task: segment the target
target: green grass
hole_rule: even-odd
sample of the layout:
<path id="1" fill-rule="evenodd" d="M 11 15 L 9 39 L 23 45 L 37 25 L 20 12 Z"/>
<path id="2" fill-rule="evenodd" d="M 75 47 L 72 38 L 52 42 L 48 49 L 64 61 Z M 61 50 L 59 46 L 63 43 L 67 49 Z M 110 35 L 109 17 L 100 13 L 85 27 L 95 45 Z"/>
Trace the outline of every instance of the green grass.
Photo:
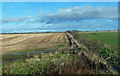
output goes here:
<path id="1" fill-rule="evenodd" d="M 22 51 L 14 52 L 15 53 L 25 53 L 35 51 L 42 50 L 46 50 L 48 51 L 37 53 L 31 54 L 29 55 L 33 57 L 29 57 L 27 54 L 21 55 L 12 55 L 6 54 L 2 56 L 3 62 L 3 73 L 6 74 L 30 74 L 28 73 L 33 74 L 39 74 L 39 72 L 43 72 L 46 71 L 46 67 L 47 69 L 50 65 L 54 64 L 54 62 L 60 63 L 62 62 L 66 62 L 69 58 L 69 54 L 64 54 L 59 51 L 60 50 L 64 49 L 68 47 L 68 44 L 63 44 L 65 45 L 61 45 L 48 49 L 50 50 L 45 49 L 41 49 L 31 50 Z M 52 51 L 53 48 L 57 48 L 57 50 L 56 51 Z M 13 59 L 19 59 L 21 60 L 13 61 L 11 60 L 15 60 Z M 51 53 L 49 54 L 45 55 L 47 54 L 45 53 Z M 11 53 L 13 53 L 12 51 Z"/>
<path id="2" fill-rule="evenodd" d="M 59 50 L 64 49 L 69 47 L 69 44 L 66 44 L 57 46 L 55 47 L 61 49 Z"/>
<path id="3" fill-rule="evenodd" d="M 92 47 L 98 49 L 95 51 L 99 51 L 97 52 L 96 53 L 101 57 L 102 57 L 111 64 L 113 64 L 113 65 L 118 67 L 119 65 L 118 66 L 119 61 L 119 57 L 120 53 L 116 50 L 118 50 L 118 32 L 99 32 L 89 33 L 83 32 L 79 32 L 79 35 L 86 36 L 87 36 L 87 38 L 85 42 L 84 41 L 85 44 L 89 49 L 90 50 L 94 51 L 95 49 L 92 49 Z M 105 43 L 107 46 L 104 46 Z M 89 45 L 86 44 L 91 44 Z M 98 45 L 99 44 L 101 45 Z"/>
<path id="4" fill-rule="evenodd" d="M 97 55 L 101 58 L 104 58 L 107 62 L 108 64 L 113 65 L 118 68 L 120 67 L 119 65 L 118 65 L 120 61 L 119 60 L 119 56 L 120 54 L 117 48 L 118 44 L 118 33 L 116 32 L 93 32 L 95 33 L 89 32 L 76 32 L 72 31 L 74 32 L 70 32 L 74 37 L 77 41 L 85 46 L 86 46 L 89 51 L 90 52 Z"/>
<path id="5" fill-rule="evenodd" d="M 85 33 L 83 32 L 79 34 L 81 34 L 86 35 L 90 38 L 94 40 L 99 40 L 99 41 L 104 43 L 113 48 L 116 49 L 118 48 L 118 32 L 103 32 L 89 33 Z"/>
<path id="6" fill-rule="evenodd" d="M 46 54 L 47 53 L 54 53 L 56 51 L 64 49 L 68 47 L 68 44 L 64 44 L 62 45 L 57 46 L 47 49 L 48 48 L 44 49 L 40 49 L 28 50 L 20 51 L 10 52 L 12 53 L 2 55 L 2 61 L 3 63 L 7 63 L 12 62 L 12 61 L 17 59 L 21 60 L 25 61 L 24 60 L 34 56 L 35 55 L 40 55 L 42 53 Z M 29 57 L 27 53 L 32 52 L 33 51 L 42 51 L 44 52 L 35 53 L 31 54 L 33 53 L 29 54 Z M 10 55 L 13 54 L 19 54 L 20 53 L 25 53 L 27 54 L 19 55 Z M 57 49 L 55 51 L 51 49 Z"/>
<path id="7" fill-rule="evenodd" d="M 37 57 L 27 59 L 23 61 L 19 61 L 11 62 L 6 65 L 3 65 L 3 73 L 10 74 L 39 74 L 39 72 L 46 72 L 47 70 L 46 69 L 51 65 L 57 62 L 57 63 L 64 62 L 64 63 L 70 58 L 69 55 L 70 54 L 62 54 L 61 52 L 57 52 L 55 53 L 50 55 L 46 55 L 42 54 Z"/>

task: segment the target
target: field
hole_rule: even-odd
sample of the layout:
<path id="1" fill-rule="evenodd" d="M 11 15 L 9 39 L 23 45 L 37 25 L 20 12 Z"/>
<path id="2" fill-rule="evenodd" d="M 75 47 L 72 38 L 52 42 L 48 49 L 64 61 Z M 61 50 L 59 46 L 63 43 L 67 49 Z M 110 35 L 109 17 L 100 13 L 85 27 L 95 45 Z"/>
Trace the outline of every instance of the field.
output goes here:
<path id="1" fill-rule="evenodd" d="M 119 60 L 119 56 L 120 54 L 118 50 L 118 32 L 114 31 L 104 31 L 100 32 L 81 32 L 77 33 L 79 32 L 73 33 L 71 32 L 77 41 L 80 41 L 78 42 L 86 46 L 88 50 L 95 54 L 99 56 L 104 58 L 107 62 L 109 64 L 114 66 L 116 70 L 120 73 L 120 67 L 119 62 L 120 64 Z"/>
<path id="2" fill-rule="evenodd" d="M 116 49 L 118 48 L 118 32 L 79 32 L 84 35 L 85 35 L 94 40 L 99 40 L 99 41 L 104 43 L 113 48 Z"/>
<path id="3" fill-rule="evenodd" d="M 54 47 L 58 45 L 65 45 L 63 44 L 68 43 L 68 41 L 65 33 L 42 33 L 38 34 L 3 34 L 2 37 L 2 54 L 5 54 L 13 52 L 19 52 L 29 50 L 35 50 L 45 48 L 43 49 L 48 48 L 51 49 L 49 48 Z"/>
<path id="4" fill-rule="evenodd" d="M 102 42 L 98 43 L 94 40 L 91 38 L 96 36 L 94 36 L 88 35 L 91 33 L 80 33 L 72 31 L 73 32 L 54 33 L 44 33 L 24 34 L 3 34 L 2 37 L 2 57 L 3 63 L 2 61 L 3 67 L 3 74 L 38 74 L 36 75 L 45 74 L 118 74 L 118 71 L 114 70 L 113 65 L 111 68 L 111 64 L 117 66 L 118 61 L 115 59 L 118 59 L 117 54 L 117 52 L 114 52 L 112 51 L 108 48 L 104 46 Z M 108 33 L 103 34 L 103 33 L 96 37 L 96 41 L 97 39 L 97 37 L 101 39 L 100 37 L 103 36 L 109 35 L 109 33 L 107 34 Z M 107 48 L 107 51 L 111 51 L 110 52 L 106 52 L 106 50 Z M 105 36 L 103 40 L 107 38 Z M 104 56 L 104 50 L 106 54 Z M 104 40 L 107 41 L 108 41 L 109 44 L 109 40 Z M 115 43 L 113 46 L 115 45 L 116 47 Z M 85 36 L 87 35 L 88 37 Z"/>
<path id="5" fill-rule="evenodd" d="M 47 53 L 55 51 L 59 48 L 57 47 L 62 47 L 67 46 L 68 42 L 68 40 L 65 33 L 41 33 L 37 34 L 3 34 L 2 37 L 2 53 L 3 63 L 7 63 L 13 61 L 20 60 L 24 60 L 30 57 L 27 55 L 34 55 L 39 54 L 43 52 Z"/>

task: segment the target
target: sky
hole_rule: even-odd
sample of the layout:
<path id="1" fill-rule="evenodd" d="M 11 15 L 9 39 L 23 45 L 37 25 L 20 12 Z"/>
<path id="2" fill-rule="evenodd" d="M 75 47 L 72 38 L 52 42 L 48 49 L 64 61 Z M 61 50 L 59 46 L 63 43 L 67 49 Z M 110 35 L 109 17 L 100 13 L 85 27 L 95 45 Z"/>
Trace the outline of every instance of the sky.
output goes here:
<path id="1" fill-rule="evenodd" d="M 2 2 L 119 2 L 119 0 L 2 0 Z"/>
<path id="2" fill-rule="evenodd" d="M 2 5 L 2 32 L 4 33 L 23 32 L 43 32 L 50 31 L 55 32 L 71 30 L 91 31 L 102 30 L 117 30 L 118 28 L 118 3 L 116 2 L 3 2 Z"/>

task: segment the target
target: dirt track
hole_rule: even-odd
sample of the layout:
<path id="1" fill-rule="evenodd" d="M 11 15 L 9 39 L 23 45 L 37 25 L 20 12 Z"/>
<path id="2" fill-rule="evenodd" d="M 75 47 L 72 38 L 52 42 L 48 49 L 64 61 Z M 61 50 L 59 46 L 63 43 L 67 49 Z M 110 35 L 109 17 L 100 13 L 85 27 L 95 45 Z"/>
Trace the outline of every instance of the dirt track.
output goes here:
<path id="1" fill-rule="evenodd" d="M 8 53 L 12 51 L 24 50 L 33 49 L 48 48 L 55 46 L 60 45 L 67 43 L 68 43 L 68 41 L 67 37 L 65 33 L 42 33 L 40 34 L 3 34 L 2 37 L 2 52 L 3 54 Z"/>

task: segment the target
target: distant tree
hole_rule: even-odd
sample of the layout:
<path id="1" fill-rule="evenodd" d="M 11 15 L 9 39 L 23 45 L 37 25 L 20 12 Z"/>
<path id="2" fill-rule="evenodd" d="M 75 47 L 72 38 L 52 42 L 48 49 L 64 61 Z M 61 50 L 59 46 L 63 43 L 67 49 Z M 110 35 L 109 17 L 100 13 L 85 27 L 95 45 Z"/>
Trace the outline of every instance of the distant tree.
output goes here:
<path id="1" fill-rule="evenodd" d="M 69 33 L 72 31 L 68 30 L 69 31 L 65 31 Z"/>
<path id="2" fill-rule="evenodd" d="M 44 32 L 47 33 L 49 33 L 49 31 Z"/>

